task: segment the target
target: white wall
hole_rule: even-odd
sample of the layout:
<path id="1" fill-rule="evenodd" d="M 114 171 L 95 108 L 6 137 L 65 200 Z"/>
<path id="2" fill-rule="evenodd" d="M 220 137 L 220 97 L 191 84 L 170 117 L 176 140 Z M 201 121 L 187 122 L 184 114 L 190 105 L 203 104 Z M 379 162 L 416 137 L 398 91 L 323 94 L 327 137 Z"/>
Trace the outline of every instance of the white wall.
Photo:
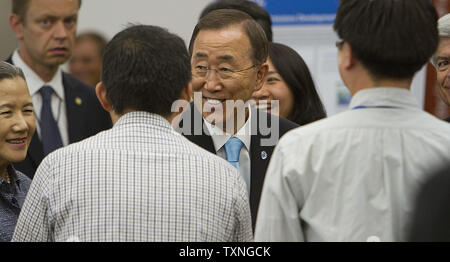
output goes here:
<path id="1" fill-rule="evenodd" d="M 11 11 L 11 0 L 0 0 L 0 42 L 0 60 L 3 60 L 9 57 L 13 51 L 16 47 L 17 43 L 15 36 L 10 28 L 8 20 L 9 20 L 9 16 Z"/>
<path id="2" fill-rule="evenodd" d="M 78 31 L 79 33 L 90 30 L 98 31 L 102 33 L 109 39 L 126 27 L 128 23 L 136 23 L 154 25 L 160 26 L 166 28 L 171 32 L 176 34 L 183 38 L 187 45 L 190 39 L 191 34 L 198 20 L 200 13 L 205 6 L 213 0 L 84 0 L 79 14 Z"/>

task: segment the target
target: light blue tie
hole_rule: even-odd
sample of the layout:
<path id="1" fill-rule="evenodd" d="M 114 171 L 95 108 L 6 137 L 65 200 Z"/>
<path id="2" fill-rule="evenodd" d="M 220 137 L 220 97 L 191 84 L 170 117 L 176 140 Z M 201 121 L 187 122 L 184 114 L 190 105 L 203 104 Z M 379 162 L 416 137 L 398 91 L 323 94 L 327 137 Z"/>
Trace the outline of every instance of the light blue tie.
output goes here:
<path id="1" fill-rule="evenodd" d="M 243 142 L 239 139 L 235 137 L 231 137 L 224 145 L 226 154 L 226 158 L 228 162 L 238 169 L 239 169 L 239 158 L 241 149 L 243 145 Z"/>

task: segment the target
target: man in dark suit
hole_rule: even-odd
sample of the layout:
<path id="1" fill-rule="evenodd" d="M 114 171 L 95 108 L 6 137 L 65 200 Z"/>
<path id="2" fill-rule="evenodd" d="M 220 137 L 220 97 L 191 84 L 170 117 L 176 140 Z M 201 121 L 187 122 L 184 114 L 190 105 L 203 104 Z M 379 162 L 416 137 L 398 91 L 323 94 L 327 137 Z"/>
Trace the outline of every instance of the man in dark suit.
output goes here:
<path id="1" fill-rule="evenodd" d="M 107 112 L 102 109 L 97 99 L 93 88 L 86 85 L 68 74 L 63 72 L 60 66 L 69 59 L 75 36 L 77 25 L 78 12 L 81 4 L 81 0 L 76 1 L 66 0 L 57 1 L 51 0 L 12 0 L 13 11 L 9 19 L 10 25 L 18 40 L 19 47 L 7 61 L 21 68 L 24 72 L 33 102 L 37 123 L 37 131 L 33 137 L 25 161 L 15 164 L 16 168 L 32 178 L 42 159 L 49 153 L 58 148 L 81 140 L 111 127 L 111 120 Z"/>
<path id="2" fill-rule="evenodd" d="M 262 87 L 268 68 L 266 61 L 268 53 L 268 42 L 263 30 L 250 16 L 243 12 L 229 9 L 214 10 L 201 18 L 194 30 L 190 43 L 190 48 L 193 79 L 191 83 L 194 93 L 194 101 L 181 117 L 180 125 L 181 131 L 189 140 L 209 151 L 220 156 L 225 159 L 238 169 L 246 184 L 249 195 L 253 226 L 254 228 L 261 191 L 267 166 L 274 147 L 279 137 L 289 130 L 298 126 L 294 123 L 257 110 L 248 103 L 254 91 Z"/>

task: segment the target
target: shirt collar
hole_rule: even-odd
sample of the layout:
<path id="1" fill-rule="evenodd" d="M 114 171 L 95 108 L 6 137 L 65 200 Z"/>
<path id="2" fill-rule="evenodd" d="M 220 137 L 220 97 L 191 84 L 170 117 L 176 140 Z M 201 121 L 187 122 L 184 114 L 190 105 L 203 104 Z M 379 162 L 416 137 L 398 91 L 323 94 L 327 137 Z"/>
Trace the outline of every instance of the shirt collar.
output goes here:
<path id="1" fill-rule="evenodd" d="M 9 166 L 8 164 L 7 171 L 9 175 L 11 180 L 14 181 L 18 181 L 19 179 L 17 175 L 16 171 L 11 164 Z"/>
<path id="2" fill-rule="evenodd" d="M 173 130 L 173 128 L 171 124 L 163 117 L 157 114 L 152 113 L 143 111 L 134 111 L 125 114 L 120 117 L 116 123 L 115 123 L 113 128 L 115 128 L 126 125 L 133 124 L 142 124 L 156 126 Z"/>
<path id="3" fill-rule="evenodd" d="M 7 173 L 9 177 L 10 181 L 9 186 L 12 188 L 16 188 L 20 180 L 16 172 L 16 171 L 11 164 L 7 166 Z M 9 184 L 4 179 L 0 177 L 0 184 L 5 183 Z"/>
<path id="4" fill-rule="evenodd" d="M 377 87 L 375 88 L 365 89 L 358 91 L 352 98 L 349 107 L 351 109 L 358 106 L 386 106 L 390 107 L 413 108 L 418 108 L 418 104 L 416 99 L 409 89 L 390 87 Z"/>
<path id="5" fill-rule="evenodd" d="M 20 56 L 17 49 L 15 50 L 12 56 L 12 60 L 15 66 L 21 68 L 25 76 L 26 80 L 29 90 L 31 96 L 37 94 L 42 86 L 47 85 L 51 86 L 58 97 L 62 100 L 64 100 L 64 93 L 63 86 L 62 71 L 60 67 L 57 72 L 53 77 L 50 82 L 45 82 L 26 64 Z"/>
<path id="6" fill-rule="evenodd" d="M 214 146 L 217 153 L 232 136 L 239 138 L 245 146 L 247 150 L 250 150 L 251 134 L 251 120 L 252 114 L 251 110 L 253 110 L 251 106 L 248 106 L 249 110 L 249 117 L 246 122 L 236 134 L 232 135 L 223 131 L 223 130 L 205 120 L 203 121 L 213 141 Z"/>

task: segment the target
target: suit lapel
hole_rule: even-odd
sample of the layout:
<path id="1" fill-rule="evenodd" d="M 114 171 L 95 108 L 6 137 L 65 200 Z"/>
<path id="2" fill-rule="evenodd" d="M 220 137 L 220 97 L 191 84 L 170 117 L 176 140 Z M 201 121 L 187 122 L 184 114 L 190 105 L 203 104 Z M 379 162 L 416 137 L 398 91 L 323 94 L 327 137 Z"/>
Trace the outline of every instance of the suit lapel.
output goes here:
<path id="1" fill-rule="evenodd" d="M 256 109 L 252 108 L 252 124 L 252 130 L 256 130 L 256 134 L 252 133 L 251 140 L 250 150 L 251 168 L 251 180 L 250 199 L 250 203 L 252 218 L 252 222 L 253 228 L 256 222 L 256 218 L 261 194 L 266 172 L 272 152 L 273 152 L 274 146 L 261 146 L 261 140 L 265 137 L 261 135 L 259 123 L 259 118 L 265 116 L 265 114 L 259 115 Z"/>
<path id="2" fill-rule="evenodd" d="M 83 139 L 83 128 L 81 128 L 83 125 L 84 115 L 83 117 L 84 112 L 83 108 L 84 108 L 82 101 L 83 101 L 81 94 L 76 90 L 68 79 L 65 73 L 63 73 L 63 84 L 65 96 L 66 106 L 66 112 L 68 125 L 68 129 L 69 143 L 72 143 Z"/>
<path id="3" fill-rule="evenodd" d="M 36 168 L 40 163 L 42 160 L 44 156 L 43 152 L 43 148 L 42 143 L 39 138 L 37 132 L 35 132 L 30 143 L 29 149 L 28 150 L 28 154 L 33 162 Z M 27 174 L 30 175 L 32 174 Z"/>
<path id="4" fill-rule="evenodd" d="M 259 198 L 264 180 L 265 174 L 265 170 L 266 172 L 269 162 L 270 156 L 273 150 L 273 147 L 264 147 L 260 145 L 261 136 L 259 135 L 253 135 L 251 139 L 251 188 L 250 201 L 253 202 L 253 200 Z"/>
<path id="5" fill-rule="evenodd" d="M 196 144 L 206 150 L 214 154 L 216 154 L 213 141 L 211 136 L 203 132 L 202 135 L 192 135 L 186 136 L 190 141 Z"/>
<path id="6" fill-rule="evenodd" d="M 211 136 L 207 133 L 205 131 L 204 127 L 203 118 L 201 114 L 195 107 L 192 101 L 188 110 L 183 113 L 183 118 L 180 123 L 178 131 L 183 134 L 186 138 L 195 144 L 212 153 L 216 154 L 213 141 Z M 196 133 L 196 127 L 198 130 L 198 125 L 201 125 L 201 133 Z M 191 126 L 183 126 L 186 124 Z"/>

